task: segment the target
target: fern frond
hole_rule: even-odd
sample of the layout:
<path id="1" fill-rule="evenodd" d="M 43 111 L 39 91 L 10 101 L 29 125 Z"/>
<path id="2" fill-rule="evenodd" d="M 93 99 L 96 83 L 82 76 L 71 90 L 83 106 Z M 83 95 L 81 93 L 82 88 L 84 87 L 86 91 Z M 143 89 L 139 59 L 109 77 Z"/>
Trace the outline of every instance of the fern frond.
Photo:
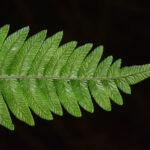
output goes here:
<path id="1" fill-rule="evenodd" d="M 119 89 L 124 93 L 131 94 L 130 86 L 150 77 L 150 64 L 142 65 L 129 66 L 121 68 L 121 58 L 113 62 L 113 57 L 109 56 L 100 62 L 103 51 L 103 46 L 100 46 L 91 51 L 92 47 L 91 43 L 86 44 L 76 48 L 78 42 L 72 41 L 60 46 L 63 34 L 63 32 L 61 31 L 46 39 L 46 29 L 40 32 L 27 39 L 26 38 L 29 31 L 29 27 L 23 28 L 12 34 L 7 37 L 9 26 L 8 24 L 0 28 L 0 125 L 14 131 L 14 126 L 10 117 L 9 110 L 20 120 L 32 126 L 35 124 L 30 110 L 32 110 L 35 114 L 44 119 L 51 120 L 53 119 L 53 113 L 61 116 L 63 115 L 62 107 L 64 107 L 67 112 L 74 116 L 79 117 L 82 115 L 80 107 L 93 114 L 94 110 L 92 99 L 102 108 L 107 111 L 111 110 L 111 100 L 120 106 L 124 103 L 121 95 Z"/>

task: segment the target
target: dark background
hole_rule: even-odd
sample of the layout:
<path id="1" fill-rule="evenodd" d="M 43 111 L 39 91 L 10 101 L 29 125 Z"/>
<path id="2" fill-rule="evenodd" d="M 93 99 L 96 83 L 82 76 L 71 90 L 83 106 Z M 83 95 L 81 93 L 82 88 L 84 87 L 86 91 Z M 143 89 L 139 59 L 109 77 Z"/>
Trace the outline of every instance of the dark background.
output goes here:
<path id="1" fill-rule="evenodd" d="M 123 59 L 123 66 L 128 65 L 150 63 L 150 5 L 149 1 L 143 0 L 71 0 L 44 0 L 40 1 L 28 0 L 0 0 L 0 26 L 7 24 L 11 25 L 10 33 L 17 30 L 22 27 L 29 25 L 30 27 L 30 36 L 35 33 L 43 29 L 48 29 L 48 36 L 49 36 L 63 29 L 64 33 L 64 37 L 62 43 L 68 42 L 72 40 L 77 40 L 80 45 L 85 43 L 92 42 L 95 47 L 102 44 L 105 48 L 103 58 L 109 55 L 113 55 L 114 59 L 121 58 Z M 122 93 L 124 104 L 123 106 L 119 106 L 112 103 L 112 112 L 107 112 L 98 107 L 95 102 L 95 111 L 93 115 L 82 110 L 84 116 L 80 118 L 74 118 L 65 112 L 63 117 L 55 116 L 53 121 L 46 121 L 41 119 L 34 115 L 36 123 L 36 127 L 30 127 L 19 121 L 13 117 L 13 121 L 16 127 L 14 133 L 0 126 L 0 150 L 20 149 L 23 150 L 73 150 L 150 150 L 150 95 L 150 78 L 132 87 L 132 95 L 126 95 Z"/>

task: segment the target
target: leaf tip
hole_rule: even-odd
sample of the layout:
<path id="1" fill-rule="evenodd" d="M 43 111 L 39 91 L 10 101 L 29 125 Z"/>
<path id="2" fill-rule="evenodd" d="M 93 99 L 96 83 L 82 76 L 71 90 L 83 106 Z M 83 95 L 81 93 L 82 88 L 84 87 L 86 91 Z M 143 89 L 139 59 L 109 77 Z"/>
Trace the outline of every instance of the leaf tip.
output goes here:
<path id="1" fill-rule="evenodd" d="M 105 110 L 109 112 L 112 111 L 111 105 L 109 108 L 108 106 Z"/>
<path id="2" fill-rule="evenodd" d="M 14 124 L 11 123 L 6 126 L 3 127 L 6 127 L 8 130 L 13 131 L 15 130 Z"/>
<path id="3" fill-rule="evenodd" d="M 12 125 L 9 129 L 12 131 L 16 130 L 15 129 L 14 125 L 12 123 Z"/>
<path id="4" fill-rule="evenodd" d="M 29 32 L 29 26 L 26 26 L 21 29 L 19 29 L 27 32 Z"/>
<path id="5" fill-rule="evenodd" d="M 59 34 L 61 36 L 63 36 L 64 33 L 63 30 L 60 31 L 56 33 Z"/>
<path id="6" fill-rule="evenodd" d="M 10 26 L 11 25 L 7 24 L 2 27 L 7 28 L 5 29 L 9 30 Z"/>

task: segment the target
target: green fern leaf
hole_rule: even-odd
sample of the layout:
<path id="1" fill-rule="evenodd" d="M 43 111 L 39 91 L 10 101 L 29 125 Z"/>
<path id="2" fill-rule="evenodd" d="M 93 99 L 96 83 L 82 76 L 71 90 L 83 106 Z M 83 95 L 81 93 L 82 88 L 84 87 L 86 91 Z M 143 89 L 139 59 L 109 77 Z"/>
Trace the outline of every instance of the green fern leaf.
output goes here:
<path id="1" fill-rule="evenodd" d="M 0 41 L 0 49 L 8 33 L 9 29 L 9 25 L 6 25 L 0 28 L 0 38 L 1 36 Z"/>
<path id="2" fill-rule="evenodd" d="M 14 131 L 14 128 L 9 111 L 10 110 L 15 117 L 31 126 L 35 125 L 31 110 L 40 117 L 47 120 L 53 120 L 53 113 L 62 116 L 63 112 L 62 107 L 69 113 L 74 116 L 78 117 L 82 116 L 81 109 L 82 108 L 89 112 L 94 113 L 94 107 L 92 99 L 103 109 L 107 111 L 111 111 L 111 100 L 118 105 L 123 105 L 123 100 L 121 95 L 119 89 L 124 93 L 131 94 L 131 90 L 130 85 L 132 85 L 142 81 L 150 76 L 150 64 L 142 65 L 128 66 L 121 68 L 121 59 L 116 60 L 113 64 L 113 57 L 109 56 L 102 61 L 100 61 L 103 51 L 103 46 L 100 46 L 91 51 L 92 44 L 90 43 L 84 45 L 76 48 L 77 42 L 73 41 L 60 46 L 63 34 L 63 32 L 61 31 L 46 39 L 46 29 L 34 35 L 26 40 L 29 31 L 29 27 L 22 28 L 16 32 L 7 36 L 9 29 L 9 25 L 6 25 L 0 28 L 0 125 Z"/>
<path id="3" fill-rule="evenodd" d="M 0 124 L 11 130 L 14 130 L 14 124 L 13 126 L 12 121 L 7 107 L 4 100 L 2 95 L 0 93 Z"/>

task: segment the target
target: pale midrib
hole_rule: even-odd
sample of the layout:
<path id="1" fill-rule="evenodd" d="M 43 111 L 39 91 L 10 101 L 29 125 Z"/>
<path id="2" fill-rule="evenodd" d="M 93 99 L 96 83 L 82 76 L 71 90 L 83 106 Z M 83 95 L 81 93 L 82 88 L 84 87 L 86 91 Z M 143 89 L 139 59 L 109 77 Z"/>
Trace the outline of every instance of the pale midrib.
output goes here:
<path id="1" fill-rule="evenodd" d="M 131 74 L 118 76 L 110 77 L 99 77 L 101 78 L 93 77 L 88 78 L 84 77 L 86 78 L 74 77 L 61 77 L 45 76 L 21 76 L 15 75 L 5 76 L 7 75 L 3 76 L 0 76 L 0 80 L 7 79 L 41 79 L 56 80 L 67 80 L 67 81 L 72 80 L 87 81 L 89 80 L 93 81 L 108 80 L 114 80 L 130 77 L 136 75 L 142 74 L 143 73 L 150 72 L 150 70 L 146 70 L 148 71 L 143 71 Z"/>

